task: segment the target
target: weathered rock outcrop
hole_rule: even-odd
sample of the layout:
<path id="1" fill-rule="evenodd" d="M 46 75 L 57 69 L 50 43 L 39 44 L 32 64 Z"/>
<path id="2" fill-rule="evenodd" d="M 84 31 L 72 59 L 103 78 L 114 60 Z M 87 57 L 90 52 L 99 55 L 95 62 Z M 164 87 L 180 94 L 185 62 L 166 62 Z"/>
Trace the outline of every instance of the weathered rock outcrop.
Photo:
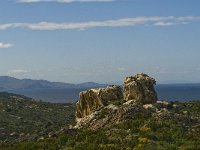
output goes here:
<path id="1" fill-rule="evenodd" d="M 148 104 L 155 103 L 157 100 L 157 96 L 156 92 L 154 88 L 154 86 L 156 83 L 155 79 L 152 78 L 145 74 L 141 73 L 134 76 L 128 77 L 125 78 L 124 83 L 124 100 L 126 101 L 131 100 L 135 100 L 143 104 Z"/>
<path id="2" fill-rule="evenodd" d="M 76 104 L 77 109 L 76 116 L 78 118 L 83 118 L 89 115 L 94 111 L 99 109 L 104 106 L 107 106 L 110 102 L 115 101 L 121 99 L 122 99 L 123 95 L 120 86 L 111 85 L 104 88 L 91 89 L 87 91 L 80 92 L 79 96 L 79 100 Z"/>
<path id="3" fill-rule="evenodd" d="M 125 102 L 124 105 L 139 104 L 138 107 L 142 104 L 151 104 L 156 102 L 157 100 L 157 95 L 155 91 L 154 86 L 157 82 L 152 78 L 145 74 L 140 73 L 135 76 L 125 78 L 124 83 L 124 93 L 122 93 L 120 86 L 116 86 L 114 85 L 103 88 L 91 89 L 86 91 L 80 92 L 79 99 L 79 100 L 76 104 L 77 109 L 76 113 L 76 117 L 77 123 L 80 122 L 84 123 L 87 120 L 92 120 L 90 119 L 94 117 L 94 114 L 100 111 L 102 111 L 102 109 L 106 108 L 105 106 L 112 104 L 116 101 L 120 100 Z"/>

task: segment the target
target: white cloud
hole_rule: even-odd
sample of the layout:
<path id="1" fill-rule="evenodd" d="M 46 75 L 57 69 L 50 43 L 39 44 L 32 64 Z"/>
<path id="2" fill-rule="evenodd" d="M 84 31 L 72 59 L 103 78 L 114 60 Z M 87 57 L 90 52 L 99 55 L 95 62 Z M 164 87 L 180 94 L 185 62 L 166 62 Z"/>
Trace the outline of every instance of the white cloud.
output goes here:
<path id="1" fill-rule="evenodd" d="M 113 20 L 99 21 L 78 22 L 69 22 L 61 23 L 49 22 L 29 23 L 16 23 L 0 24 L 0 30 L 4 30 L 13 28 L 17 28 L 35 30 L 83 30 L 91 28 L 102 27 L 129 27 L 139 25 L 143 25 L 162 26 L 168 26 L 184 24 L 194 22 L 199 22 L 200 20 L 200 16 L 188 16 L 178 17 L 170 16 L 164 17 L 155 16 L 151 17 L 143 17 L 125 18 Z"/>
<path id="2" fill-rule="evenodd" d="M 30 71 L 22 69 L 16 69 L 8 71 L 8 74 L 11 75 L 24 75 L 30 73 Z"/>
<path id="3" fill-rule="evenodd" d="M 175 23 L 171 22 L 157 22 L 153 25 L 158 26 L 170 26 L 175 25 Z"/>
<path id="4" fill-rule="evenodd" d="M 0 49 L 9 48 L 13 46 L 12 44 L 8 43 L 4 43 L 0 42 Z"/>
<path id="5" fill-rule="evenodd" d="M 157 22 L 153 25 L 158 26 L 164 26 L 162 27 L 167 26 L 179 25 L 184 24 L 189 24 L 186 22 Z"/>
<path id="6" fill-rule="evenodd" d="M 62 3 L 66 3 L 81 2 L 111 2 L 116 0 L 17 0 L 17 2 L 22 3 L 31 3 L 46 2 L 53 2 Z"/>

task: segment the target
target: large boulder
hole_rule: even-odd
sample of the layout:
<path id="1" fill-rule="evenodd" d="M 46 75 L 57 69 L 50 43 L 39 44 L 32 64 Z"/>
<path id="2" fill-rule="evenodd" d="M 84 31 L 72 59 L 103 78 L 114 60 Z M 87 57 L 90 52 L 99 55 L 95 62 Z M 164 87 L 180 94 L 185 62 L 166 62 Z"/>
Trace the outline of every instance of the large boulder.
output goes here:
<path id="1" fill-rule="evenodd" d="M 106 106 L 112 102 L 117 100 L 122 99 L 123 95 L 120 86 L 111 85 L 104 88 L 91 89 L 86 91 L 80 92 L 79 96 L 79 100 L 76 104 L 77 111 L 76 113 L 76 117 L 79 118 L 83 118 L 89 115 L 94 111 L 99 109 L 104 106 Z"/>
<path id="2" fill-rule="evenodd" d="M 134 76 L 128 77 L 125 78 L 124 83 L 124 100 L 127 101 L 131 100 L 135 100 L 143 104 L 148 104 L 155 103 L 157 100 L 157 94 L 154 88 L 154 86 L 156 83 L 155 79 L 152 78 L 145 74 L 141 73 Z"/>

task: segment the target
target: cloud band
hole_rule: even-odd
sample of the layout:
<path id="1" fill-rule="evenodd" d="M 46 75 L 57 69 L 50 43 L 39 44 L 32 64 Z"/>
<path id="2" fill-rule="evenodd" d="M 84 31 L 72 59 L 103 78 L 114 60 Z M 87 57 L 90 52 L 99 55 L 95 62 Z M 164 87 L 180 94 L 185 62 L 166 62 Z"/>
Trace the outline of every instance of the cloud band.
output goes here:
<path id="1" fill-rule="evenodd" d="M 129 27 L 138 25 L 142 25 L 161 26 L 169 26 L 176 25 L 185 24 L 193 22 L 199 22 L 200 20 L 200 16 L 186 16 L 180 17 L 170 16 L 164 17 L 155 16 L 151 17 L 141 17 L 129 18 L 125 18 L 113 20 L 99 21 L 79 22 L 71 22 L 73 23 L 68 22 L 62 23 L 49 22 L 29 23 L 14 23 L 0 24 L 0 30 L 4 30 L 8 29 L 17 28 L 35 30 L 83 30 L 91 28 L 102 27 Z"/>

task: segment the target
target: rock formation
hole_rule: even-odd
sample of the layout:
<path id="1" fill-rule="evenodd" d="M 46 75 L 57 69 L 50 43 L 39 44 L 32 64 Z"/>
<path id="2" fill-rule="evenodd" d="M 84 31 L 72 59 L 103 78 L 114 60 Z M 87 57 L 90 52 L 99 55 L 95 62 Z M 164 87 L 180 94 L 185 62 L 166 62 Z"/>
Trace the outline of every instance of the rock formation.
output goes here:
<path id="1" fill-rule="evenodd" d="M 79 100 L 76 104 L 77 109 L 76 116 L 78 118 L 83 118 L 89 115 L 94 111 L 99 109 L 100 108 L 104 106 L 106 106 L 111 102 L 121 99 L 122 99 L 123 95 L 120 86 L 111 85 L 104 88 L 91 89 L 86 91 L 80 92 L 79 96 Z"/>
<path id="2" fill-rule="evenodd" d="M 128 103 L 127 101 L 131 100 L 135 103 L 146 104 L 151 104 L 156 102 L 157 100 L 157 95 L 154 88 L 154 84 L 156 84 L 155 80 L 147 75 L 145 74 L 138 74 L 135 76 L 125 78 L 124 83 L 124 93 L 122 93 L 120 86 L 111 85 L 104 88 L 91 89 L 86 91 L 80 92 L 79 96 L 79 100 L 76 104 L 77 111 L 76 112 L 76 118 L 79 119 L 83 118 L 90 115 L 95 111 L 97 111 L 106 106 L 120 100 L 123 101 L 123 95 L 124 97 L 124 101 Z"/>
<path id="3" fill-rule="evenodd" d="M 156 92 L 154 88 L 154 86 L 156 83 L 156 81 L 152 78 L 145 74 L 141 73 L 134 76 L 128 77 L 125 78 L 124 83 L 124 100 L 126 101 L 131 100 L 135 100 L 143 104 L 148 104 L 155 103 L 157 100 L 157 96 Z"/>

